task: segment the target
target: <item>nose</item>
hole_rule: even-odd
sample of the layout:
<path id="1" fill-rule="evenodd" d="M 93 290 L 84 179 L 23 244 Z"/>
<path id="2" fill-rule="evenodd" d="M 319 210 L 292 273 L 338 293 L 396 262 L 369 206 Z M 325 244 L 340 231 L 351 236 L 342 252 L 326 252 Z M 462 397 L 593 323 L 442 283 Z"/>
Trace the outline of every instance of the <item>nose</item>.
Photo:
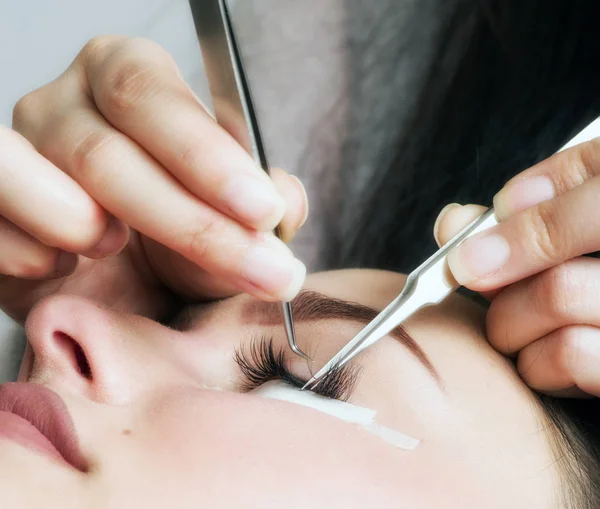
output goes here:
<path id="1" fill-rule="evenodd" d="M 87 300 L 71 296 L 52 296 L 40 302 L 31 312 L 25 324 L 26 333 L 29 343 L 28 349 L 34 353 L 28 373 L 21 372 L 20 378 L 30 378 L 31 381 L 60 386 L 68 391 L 76 391 L 95 401 L 117 405 L 126 404 L 145 390 L 151 378 L 140 372 L 140 366 L 155 366 L 157 359 L 144 359 L 149 353 L 150 348 L 142 348 L 144 342 L 130 340 L 124 331 L 135 329 L 137 324 L 122 321 L 128 319 Z"/>

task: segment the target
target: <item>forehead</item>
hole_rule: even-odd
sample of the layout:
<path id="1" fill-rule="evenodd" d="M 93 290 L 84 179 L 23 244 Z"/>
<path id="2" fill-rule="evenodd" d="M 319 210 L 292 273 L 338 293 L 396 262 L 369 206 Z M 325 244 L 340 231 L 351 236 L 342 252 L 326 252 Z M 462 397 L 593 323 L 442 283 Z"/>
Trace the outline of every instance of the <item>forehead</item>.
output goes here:
<path id="1" fill-rule="evenodd" d="M 406 280 L 406 275 L 398 273 L 385 271 L 365 269 L 353 269 L 347 270 L 329 271 L 311 274 L 307 278 L 305 288 L 316 291 L 344 300 L 354 301 L 377 309 L 382 309 L 401 292 Z"/>

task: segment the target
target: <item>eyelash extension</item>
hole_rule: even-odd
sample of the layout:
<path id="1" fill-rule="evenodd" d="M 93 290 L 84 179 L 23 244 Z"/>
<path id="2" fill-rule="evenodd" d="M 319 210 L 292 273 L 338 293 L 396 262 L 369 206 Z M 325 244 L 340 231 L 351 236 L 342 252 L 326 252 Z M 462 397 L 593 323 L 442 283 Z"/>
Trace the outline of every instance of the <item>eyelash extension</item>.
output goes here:
<path id="1" fill-rule="evenodd" d="M 287 368 L 284 350 L 275 350 L 273 337 L 260 336 L 252 340 L 246 349 L 237 349 L 235 353 L 234 358 L 242 373 L 244 380 L 241 389 L 247 393 L 272 380 L 281 380 L 295 387 L 302 388 L 308 380 L 303 380 L 296 376 Z M 360 369 L 351 363 L 334 370 L 317 386 L 314 392 L 328 398 L 347 401 L 351 395 L 360 375 Z"/>

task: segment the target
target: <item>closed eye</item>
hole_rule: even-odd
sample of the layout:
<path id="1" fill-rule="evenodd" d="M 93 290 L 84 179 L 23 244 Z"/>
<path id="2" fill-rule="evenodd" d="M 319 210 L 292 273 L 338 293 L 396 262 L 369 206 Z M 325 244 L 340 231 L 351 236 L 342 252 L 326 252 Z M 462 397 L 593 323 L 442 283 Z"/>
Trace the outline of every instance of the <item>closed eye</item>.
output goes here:
<path id="1" fill-rule="evenodd" d="M 281 380 L 297 388 L 301 388 L 309 381 L 296 376 L 287 366 L 284 349 L 276 350 L 273 337 L 261 335 L 254 338 L 245 348 L 236 350 L 234 358 L 240 369 L 242 376 L 241 391 L 248 392 L 272 380 Z M 360 370 L 354 363 L 350 363 L 332 373 L 313 391 L 322 396 L 343 401 L 347 401 L 351 396 L 360 376 Z"/>

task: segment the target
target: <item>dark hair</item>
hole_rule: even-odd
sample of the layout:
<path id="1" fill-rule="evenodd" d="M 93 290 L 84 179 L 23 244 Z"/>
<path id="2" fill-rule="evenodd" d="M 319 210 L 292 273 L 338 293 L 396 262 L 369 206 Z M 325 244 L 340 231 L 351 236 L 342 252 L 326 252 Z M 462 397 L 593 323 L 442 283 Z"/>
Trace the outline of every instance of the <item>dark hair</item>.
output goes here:
<path id="1" fill-rule="evenodd" d="M 450 202 L 490 204 L 492 196 L 509 178 L 553 153 L 585 125 L 600 115 L 600 3 L 595 0 L 423 0 L 419 2 L 386 1 L 374 8 L 370 1 L 349 0 L 348 43 L 351 55 L 350 121 L 357 125 L 369 115 L 379 98 L 368 98 L 367 88 L 387 89 L 395 83 L 389 75 L 372 68 L 384 46 L 373 42 L 385 34 L 388 50 L 399 37 L 409 42 L 416 30 L 429 30 L 430 49 L 413 66 L 416 93 L 411 97 L 398 98 L 405 110 L 401 121 L 395 122 L 393 113 L 398 104 L 384 104 L 390 113 L 385 128 L 397 134 L 394 151 L 382 151 L 366 167 L 359 164 L 361 153 L 372 140 L 358 128 L 349 134 L 344 150 L 342 181 L 327 220 L 328 241 L 323 256 L 328 268 L 363 266 L 408 272 L 436 248 L 431 235 L 433 223 L 442 206 Z M 579 509 L 600 508 L 600 409 L 598 400 L 573 401 L 539 397 L 553 430 L 563 477 L 564 506 Z M 384 28 L 390 17 L 385 9 L 400 9 L 412 4 L 414 20 L 412 34 L 403 29 L 393 37 Z M 367 36 L 351 23 L 363 23 L 379 8 L 379 27 Z M 415 44 L 399 45 L 394 57 L 399 64 L 409 58 Z M 354 33 L 364 34 L 357 40 Z"/>
<path id="2" fill-rule="evenodd" d="M 562 507 L 573 509 L 599 509 L 600 502 L 600 402 L 597 398 L 588 400 L 570 399 L 558 399 L 545 396 L 538 396 L 544 411 L 544 418 L 551 424 L 550 429 L 555 433 L 549 433 L 559 469 L 558 470 L 562 475 L 561 497 Z"/>

